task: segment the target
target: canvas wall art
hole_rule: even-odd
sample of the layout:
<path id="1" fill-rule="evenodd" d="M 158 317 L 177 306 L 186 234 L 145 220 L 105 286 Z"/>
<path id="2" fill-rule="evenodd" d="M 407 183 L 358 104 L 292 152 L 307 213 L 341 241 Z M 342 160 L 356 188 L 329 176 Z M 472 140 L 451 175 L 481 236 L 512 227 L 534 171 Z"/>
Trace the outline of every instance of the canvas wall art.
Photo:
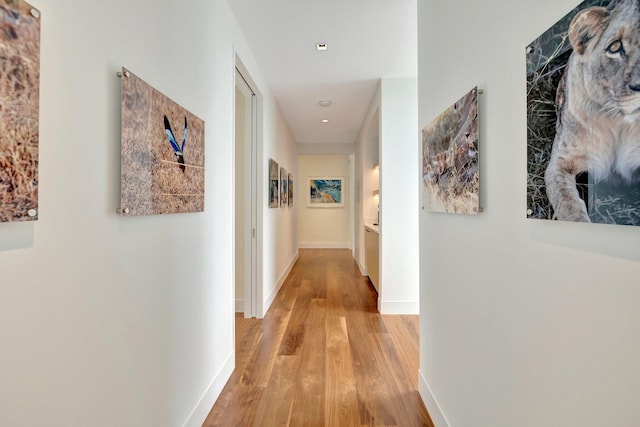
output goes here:
<path id="1" fill-rule="evenodd" d="M 526 47 L 527 68 L 527 217 L 539 219 L 634 225 L 640 225 L 640 54 L 637 47 L 640 37 L 640 0 L 586 1 L 577 6 Z"/>
<path id="2" fill-rule="evenodd" d="M 269 159 L 269 208 L 277 208 L 279 205 L 279 166 L 277 162 L 273 159 Z"/>
<path id="3" fill-rule="evenodd" d="M 313 207 L 344 207 L 343 190 L 343 177 L 308 177 L 309 187 L 309 193 L 308 206 Z"/>
<path id="4" fill-rule="evenodd" d="M 293 180 L 293 176 L 290 172 L 288 175 L 288 206 L 291 207 L 293 206 Z"/>
<path id="5" fill-rule="evenodd" d="M 40 12 L 25 1 L 1 0 L 0 5 L 0 76 L 0 143 L 0 222 L 30 221 L 38 219 L 39 113 L 40 41 Z"/>
<path id="6" fill-rule="evenodd" d="M 281 167 L 280 170 L 280 207 L 288 207 L 288 173 L 285 169 Z"/>
<path id="7" fill-rule="evenodd" d="M 204 208 L 204 179 L 205 175 L 204 142 L 205 122 L 164 95 L 131 72 L 123 67 L 121 78 L 121 213 L 128 216 L 194 212 L 202 212 Z"/>
<path id="8" fill-rule="evenodd" d="M 479 175 L 478 146 L 479 140 L 477 86 L 444 111 L 422 130 L 423 174 L 423 199 L 429 211 L 434 212 L 465 214 L 477 214 L 479 210 Z"/>

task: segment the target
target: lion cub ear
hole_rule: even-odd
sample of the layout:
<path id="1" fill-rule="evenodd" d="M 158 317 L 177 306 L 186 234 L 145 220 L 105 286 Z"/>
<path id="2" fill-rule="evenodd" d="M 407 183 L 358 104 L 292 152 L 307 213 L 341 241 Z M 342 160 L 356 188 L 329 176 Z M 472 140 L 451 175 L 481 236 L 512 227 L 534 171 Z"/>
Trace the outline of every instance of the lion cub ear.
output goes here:
<path id="1" fill-rule="evenodd" d="M 574 50 L 581 54 L 585 52 L 587 43 L 602 32 L 608 15 L 607 9 L 603 7 L 592 7 L 582 11 L 575 16 L 571 22 L 568 33 L 570 42 Z"/>

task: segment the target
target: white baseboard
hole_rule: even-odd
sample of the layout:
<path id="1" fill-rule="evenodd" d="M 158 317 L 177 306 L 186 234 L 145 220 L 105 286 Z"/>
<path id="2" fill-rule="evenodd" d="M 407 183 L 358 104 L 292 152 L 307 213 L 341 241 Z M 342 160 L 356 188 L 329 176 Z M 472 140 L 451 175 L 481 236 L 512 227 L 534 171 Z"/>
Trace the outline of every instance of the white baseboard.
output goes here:
<path id="1" fill-rule="evenodd" d="M 426 380 L 421 370 L 418 371 L 419 377 L 419 393 L 424 403 L 435 426 L 436 427 L 450 427 L 450 425 Z"/>
<path id="2" fill-rule="evenodd" d="M 263 312 L 260 316 L 262 319 L 270 307 L 274 300 L 278 292 L 291 271 L 297 260 L 300 252 L 296 252 L 294 256 L 283 273 L 280 277 L 276 284 L 274 288 L 267 297 L 264 301 L 263 306 Z"/>
<path id="3" fill-rule="evenodd" d="M 184 422 L 183 427 L 201 427 L 223 389 L 226 383 L 230 377 L 235 367 L 235 351 L 232 351 L 221 369 L 207 388 L 199 401 L 189 415 L 186 421 Z"/>
<path id="4" fill-rule="evenodd" d="M 236 299 L 235 302 L 235 312 L 237 313 L 241 312 L 244 313 L 244 299 Z"/>
<path id="5" fill-rule="evenodd" d="M 354 256 L 354 259 L 359 269 L 362 276 L 368 276 L 368 274 L 366 268 L 360 264 L 360 262 Z"/>
<path id="6" fill-rule="evenodd" d="M 380 314 L 401 315 L 417 315 L 420 313 L 419 308 L 419 301 L 388 301 L 382 300 L 380 303 Z M 384 290 L 383 295 L 384 297 Z"/>
<path id="7" fill-rule="evenodd" d="M 299 248 L 304 249 L 351 249 L 350 242 L 339 243 L 341 242 L 312 242 L 310 243 L 299 243 Z"/>

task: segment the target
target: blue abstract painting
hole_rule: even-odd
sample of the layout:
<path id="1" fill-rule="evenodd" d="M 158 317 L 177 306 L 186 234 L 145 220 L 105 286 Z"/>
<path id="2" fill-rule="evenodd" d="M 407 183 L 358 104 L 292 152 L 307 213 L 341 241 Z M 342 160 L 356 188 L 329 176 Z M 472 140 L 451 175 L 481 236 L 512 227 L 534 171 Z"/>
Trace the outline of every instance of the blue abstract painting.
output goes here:
<path id="1" fill-rule="evenodd" d="M 327 178 L 309 178 L 309 205 L 316 207 L 339 207 L 344 206 L 343 195 L 343 178 L 333 177 Z"/>

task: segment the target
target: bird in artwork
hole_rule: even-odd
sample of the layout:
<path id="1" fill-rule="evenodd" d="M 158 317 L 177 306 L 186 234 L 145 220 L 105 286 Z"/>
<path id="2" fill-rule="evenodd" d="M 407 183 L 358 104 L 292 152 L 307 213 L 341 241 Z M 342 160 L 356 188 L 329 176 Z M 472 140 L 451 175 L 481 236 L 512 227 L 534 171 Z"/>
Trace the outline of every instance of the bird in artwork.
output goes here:
<path id="1" fill-rule="evenodd" d="M 167 136 L 169 142 L 174 151 L 176 157 L 181 169 L 183 173 L 185 172 L 184 157 L 184 153 L 185 145 L 187 137 L 187 119 L 185 115 L 184 122 L 184 128 L 183 137 L 181 145 L 178 144 L 176 139 L 173 133 L 168 119 L 166 115 L 164 117 L 164 122 L 165 132 Z"/>

